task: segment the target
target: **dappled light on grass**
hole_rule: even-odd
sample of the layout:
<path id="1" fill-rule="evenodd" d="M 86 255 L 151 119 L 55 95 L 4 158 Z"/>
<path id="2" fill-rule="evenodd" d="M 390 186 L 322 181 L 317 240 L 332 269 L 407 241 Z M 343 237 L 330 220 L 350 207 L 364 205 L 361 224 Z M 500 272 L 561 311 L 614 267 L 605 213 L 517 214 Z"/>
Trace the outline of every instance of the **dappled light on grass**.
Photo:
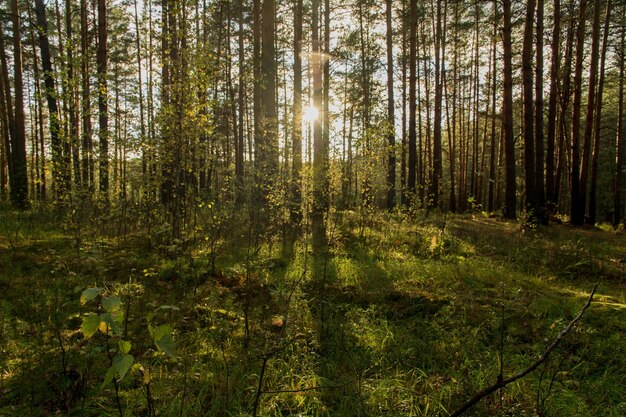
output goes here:
<path id="1" fill-rule="evenodd" d="M 620 387 L 626 383 L 621 358 L 626 352 L 626 343 L 621 336 L 626 330 L 625 283 L 616 278 L 616 264 L 599 259 L 617 259 L 626 244 L 626 236 L 604 231 L 589 232 L 558 226 L 521 233 L 518 224 L 491 219 L 448 216 L 443 233 L 441 216 L 417 221 L 401 217 L 377 217 L 362 229 L 356 212 L 337 222 L 326 267 L 313 269 L 313 258 L 302 241 L 292 253 L 278 254 L 265 245 L 250 259 L 245 239 L 229 238 L 220 242 L 213 273 L 211 247 L 202 241 L 191 252 L 172 259 L 170 251 L 147 251 L 138 247 L 119 246 L 105 238 L 84 241 L 84 254 L 79 259 L 60 227 L 40 228 L 36 240 L 24 234 L 0 255 L 0 286 L 5 294 L 2 312 L 6 349 L 0 351 L 5 393 L 0 411 L 12 415 L 24 415 L 30 409 L 46 414 L 84 406 L 84 414 L 99 412 L 116 413 L 115 379 L 125 408 L 140 416 L 147 410 L 146 388 L 149 383 L 154 409 L 165 414 L 182 410 L 189 416 L 248 413 L 259 380 L 260 356 L 274 350 L 266 365 L 258 415 L 305 415 L 437 416 L 451 410 L 498 375 L 498 358 L 503 350 L 507 376 L 528 366 L 574 315 L 598 276 L 606 276 L 588 313 L 547 364 L 542 386 L 539 373 L 529 375 L 503 392 L 502 408 L 509 414 L 534 414 L 538 390 L 547 395 L 547 380 L 558 370 L 555 383 L 543 406 L 565 415 L 619 415 Z M 80 330 L 85 318 L 101 313 L 97 306 L 116 299 L 116 334 L 104 327 L 86 338 Z M 133 366 L 99 390 L 111 365 L 105 352 L 108 345 L 113 359 L 124 352 L 134 358 Z M 475 414 L 492 415 L 502 412 L 499 399 L 493 397 L 476 405 Z M 167 328 L 175 354 L 168 355 L 154 335 L 157 328 Z M 65 376 L 83 375 L 79 385 L 55 386 L 63 362 L 67 368 Z M 246 315 L 249 322 L 249 346 L 244 348 Z M 81 306 L 79 296 L 96 296 Z M 34 398 L 25 387 L 38 388 Z M 18 223 L 10 228 L 24 230 Z"/>

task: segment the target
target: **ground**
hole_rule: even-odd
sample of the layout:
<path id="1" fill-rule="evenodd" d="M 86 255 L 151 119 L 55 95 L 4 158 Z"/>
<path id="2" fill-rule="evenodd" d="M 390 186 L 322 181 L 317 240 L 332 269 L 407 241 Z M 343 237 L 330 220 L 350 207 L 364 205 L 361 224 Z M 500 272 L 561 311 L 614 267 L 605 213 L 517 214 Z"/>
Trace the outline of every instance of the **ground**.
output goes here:
<path id="1" fill-rule="evenodd" d="M 127 228 L 124 221 L 95 222 L 73 221 L 72 215 L 43 209 L 22 213 L 4 210 L 0 217 L 0 415 L 163 416 L 284 416 L 446 416 L 484 387 L 497 381 L 501 365 L 505 378 L 531 365 L 584 305 L 596 281 L 599 285 L 591 306 L 547 361 L 546 365 L 480 402 L 467 415 L 622 416 L 626 414 L 626 232 L 607 228 L 576 228 L 563 224 L 534 228 L 487 216 L 438 214 L 410 217 L 401 214 L 333 212 L 328 225 L 329 253 L 313 255 L 305 236 L 290 244 L 277 240 L 254 246 L 246 227 L 214 227 L 220 219 L 210 216 L 185 239 L 170 241 L 157 237 L 158 231 Z"/>

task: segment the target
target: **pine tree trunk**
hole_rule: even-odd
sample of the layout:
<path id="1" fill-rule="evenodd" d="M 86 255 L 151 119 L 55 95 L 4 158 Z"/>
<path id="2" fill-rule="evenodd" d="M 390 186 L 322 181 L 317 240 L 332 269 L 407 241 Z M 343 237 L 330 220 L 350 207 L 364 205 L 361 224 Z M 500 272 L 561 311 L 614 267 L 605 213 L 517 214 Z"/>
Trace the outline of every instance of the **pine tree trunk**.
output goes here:
<path id="1" fill-rule="evenodd" d="M 598 161 L 600 149 L 602 118 L 603 95 L 605 76 L 605 67 L 606 53 L 608 45 L 608 40 L 611 10 L 611 0 L 607 0 L 606 9 L 606 14 L 600 60 L 600 65 L 598 87 L 596 103 L 594 126 L 594 139 L 592 159 L 589 199 L 589 224 L 595 225 L 597 216 L 597 193 L 598 171 Z"/>
<path id="2" fill-rule="evenodd" d="M 580 166 L 580 119 L 582 96 L 582 74 L 586 16 L 587 0 L 581 0 L 576 38 L 576 58 L 574 76 L 574 91 L 573 106 L 572 129 L 572 147 L 571 170 L 571 209 L 570 213 L 571 219 L 571 223 L 575 225 L 582 225 L 584 221 L 585 209 L 585 202 L 580 200 L 581 189 Z"/>
<path id="3" fill-rule="evenodd" d="M 99 190 L 103 195 L 104 200 L 108 199 L 109 183 L 109 146 L 108 115 L 107 92 L 107 62 L 108 58 L 107 47 L 107 13 L 106 0 L 98 0 L 98 29 L 97 70 L 98 84 L 99 138 Z"/>
<path id="4" fill-rule="evenodd" d="M 11 158 L 13 162 L 13 174 L 10 178 L 10 195 L 12 203 L 17 207 L 21 209 L 27 209 L 30 205 L 28 199 L 28 184 L 26 150 L 26 141 L 25 124 L 22 70 L 21 25 L 20 13 L 17 0 L 11 0 L 11 7 L 12 19 L 13 23 L 14 81 L 15 100 L 14 103 L 15 113 L 15 133 L 12 138 L 11 145 Z"/>
<path id="5" fill-rule="evenodd" d="M 387 92 L 388 96 L 387 111 L 388 127 L 389 131 L 388 136 L 388 158 L 387 162 L 388 166 L 387 177 L 387 209 L 392 210 L 395 205 L 395 196 L 396 192 L 395 188 L 396 176 L 395 136 L 395 117 L 394 86 L 393 79 L 394 75 L 393 58 L 393 39 L 392 16 L 392 0 L 386 0 L 386 27 L 387 57 Z"/>
<path id="6" fill-rule="evenodd" d="M 557 106 L 559 91 L 560 51 L 560 32 L 561 28 L 560 23 L 561 18 L 560 5 L 560 0 L 554 0 L 553 5 L 553 29 L 551 47 L 550 89 L 548 109 L 547 143 L 546 162 L 546 197 L 548 208 L 552 211 L 557 203 L 556 198 L 556 189 L 558 186 L 555 182 L 555 145 L 557 129 Z"/>
<path id="7" fill-rule="evenodd" d="M 504 71 L 503 112 L 504 143 L 505 163 L 505 188 L 504 217 L 511 219 L 516 219 L 516 187 L 515 164 L 515 155 L 513 125 L 512 88 L 513 84 L 512 73 L 512 47 L 511 34 L 512 30 L 511 17 L 511 0 L 503 0 L 503 14 L 504 18 L 503 33 Z"/>
<path id="8" fill-rule="evenodd" d="M 585 220 L 585 211 L 587 200 L 588 181 L 590 172 L 589 167 L 591 160 L 591 150 L 593 138 L 594 116 L 597 84 L 599 51 L 600 27 L 601 0 L 594 0 L 594 12 L 592 32 L 592 41 L 591 60 L 589 72 L 589 81 L 587 101 L 587 109 L 584 136 L 582 160 L 581 165 L 580 184 L 577 201 L 582 213 L 582 220 Z M 586 221 L 590 223 L 590 217 L 586 217 Z"/>

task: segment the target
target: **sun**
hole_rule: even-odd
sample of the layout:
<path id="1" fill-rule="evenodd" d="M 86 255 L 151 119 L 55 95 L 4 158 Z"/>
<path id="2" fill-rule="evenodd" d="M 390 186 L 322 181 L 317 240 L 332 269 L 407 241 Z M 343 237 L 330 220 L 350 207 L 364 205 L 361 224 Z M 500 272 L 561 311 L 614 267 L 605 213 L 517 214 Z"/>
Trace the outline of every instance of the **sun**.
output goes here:
<path id="1" fill-rule="evenodd" d="M 317 108 L 316 108 L 312 105 L 311 105 L 306 108 L 305 108 L 304 112 L 303 117 L 305 121 L 311 122 L 317 119 L 319 115 L 319 112 Z"/>

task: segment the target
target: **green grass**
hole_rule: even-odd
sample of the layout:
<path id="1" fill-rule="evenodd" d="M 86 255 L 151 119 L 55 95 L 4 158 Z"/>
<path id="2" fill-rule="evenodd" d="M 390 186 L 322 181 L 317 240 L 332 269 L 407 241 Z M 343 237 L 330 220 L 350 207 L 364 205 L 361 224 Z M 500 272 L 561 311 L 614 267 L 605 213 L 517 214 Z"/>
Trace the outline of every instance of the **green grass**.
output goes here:
<path id="1" fill-rule="evenodd" d="M 159 416 L 251 416 L 264 357 L 268 357 L 257 415 L 270 416 L 445 416 L 478 391 L 497 380 L 501 355 L 506 377 L 530 365 L 583 306 L 595 282 L 601 283 L 592 305 L 579 325 L 569 334 L 544 367 L 479 403 L 469 414 L 474 415 L 621 416 L 626 412 L 626 236 L 622 230 L 579 229 L 564 225 L 525 230 L 516 223 L 470 215 L 410 219 L 400 215 L 376 214 L 363 229 L 358 213 L 344 212 L 333 221 L 328 258 L 313 258 L 305 238 L 290 248 L 279 243 L 250 249 L 245 227 L 225 230 L 213 247 L 210 239 L 196 238 L 178 242 L 162 242 L 132 221 L 122 238 L 118 220 L 88 222 L 48 210 L 20 213 L 4 209 L 0 219 L 0 415 L 41 416 L 54 414 L 85 416 L 108 415 L 147 416 L 153 411 Z M 96 302 L 80 305 L 80 292 L 89 287 L 100 287 L 106 296 L 120 295 L 127 318 L 127 340 L 131 342 L 134 365 L 120 383 L 101 386 L 120 337 L 98 333 L 88 340 L 80 330 L 83 316 L 100 310 Z M 147 328 L 149 314 L 156 325 L 170 324 L 178 353 L 175 359 L 158 350 Z M 163 305 L 176 306 L 178 310 L 158 308 Z M 247 311 L 249 335 L 244 332 Z"/>

